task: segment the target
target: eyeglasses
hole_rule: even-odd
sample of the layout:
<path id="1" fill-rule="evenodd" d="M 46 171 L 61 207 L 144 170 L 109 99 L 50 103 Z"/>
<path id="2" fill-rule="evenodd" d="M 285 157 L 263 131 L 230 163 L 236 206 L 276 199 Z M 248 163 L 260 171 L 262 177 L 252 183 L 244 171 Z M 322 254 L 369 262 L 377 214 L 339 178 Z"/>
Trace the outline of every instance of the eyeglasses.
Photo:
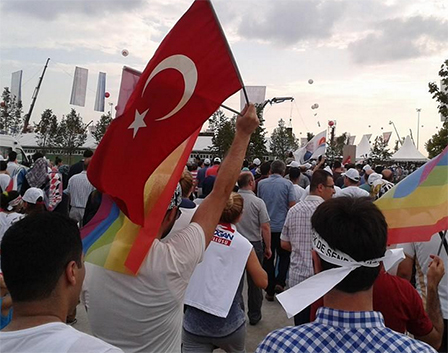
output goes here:
<path id="1" fill-rule="evenodd" d="M 333 185 L 328 185 L 322 184 L 323 186 L 334 189 L 335 187 L 334 183 Z"/>

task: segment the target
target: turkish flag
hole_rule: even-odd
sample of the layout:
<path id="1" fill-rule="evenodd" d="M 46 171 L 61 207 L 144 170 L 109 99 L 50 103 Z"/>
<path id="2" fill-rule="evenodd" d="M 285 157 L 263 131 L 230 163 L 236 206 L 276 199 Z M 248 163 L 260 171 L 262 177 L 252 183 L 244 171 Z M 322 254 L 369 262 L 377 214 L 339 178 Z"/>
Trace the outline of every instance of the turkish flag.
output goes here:
<path id="1" fill-rule="evenodd" d="M 102 192 L 109 194 L 132 222 L 144 226 L 144 186 L 149 177 L 167 156 L 198 129 L 219 107 L 224 100 L 242 88 L 242 82 L 225 37 L 209 0 L 197 0 L 176 24 L 164 39 L 145 69 L 121 116 L 114 119 L 94 154 L 88 170 L 88 176 L 91 183 Z"/>

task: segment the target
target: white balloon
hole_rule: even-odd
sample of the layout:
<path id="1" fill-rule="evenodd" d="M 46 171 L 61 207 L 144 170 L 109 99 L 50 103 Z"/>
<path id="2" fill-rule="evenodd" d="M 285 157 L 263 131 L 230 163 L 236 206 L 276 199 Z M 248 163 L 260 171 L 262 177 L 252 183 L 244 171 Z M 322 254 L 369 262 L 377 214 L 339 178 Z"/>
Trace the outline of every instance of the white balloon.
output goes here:
<path id="1" fill-rule="evenodd" d="M 125 57 L 129 55 L 129 51 L 127 49 L 123 49 L 121 53 L 121 54 Z"/>
<path id="2" fill-rule="evenodd" d="M 314 81 L 311 79 L 309 79 L 308 82 L 309 84 L 313 84 Z"/>

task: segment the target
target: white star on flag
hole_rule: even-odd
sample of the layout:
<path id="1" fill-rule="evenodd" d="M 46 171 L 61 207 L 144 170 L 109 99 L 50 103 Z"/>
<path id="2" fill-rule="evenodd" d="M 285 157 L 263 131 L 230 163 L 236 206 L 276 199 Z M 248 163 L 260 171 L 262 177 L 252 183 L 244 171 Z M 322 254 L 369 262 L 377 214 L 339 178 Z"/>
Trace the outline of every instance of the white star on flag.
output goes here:
<path id="1" fill-rule="evenodd" d="M 138 110 L 136 109 L 135 115 L 135 119 L 132 123 L 128 128 L 129 129 L 133 129 L 133 137 L 134 139 L 139 129 L 140 128 L 147 127 L 146 122 L 145 124 L 144 120 L 146 113 L 150 110 L 148 109 L 141 114 L 140 114 Z"/>

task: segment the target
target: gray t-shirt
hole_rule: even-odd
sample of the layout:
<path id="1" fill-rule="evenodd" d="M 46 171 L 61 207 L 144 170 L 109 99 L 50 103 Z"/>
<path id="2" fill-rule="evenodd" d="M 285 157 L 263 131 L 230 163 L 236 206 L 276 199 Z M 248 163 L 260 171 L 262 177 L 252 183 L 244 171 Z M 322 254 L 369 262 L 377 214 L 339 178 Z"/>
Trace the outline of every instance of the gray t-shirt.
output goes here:
<path id="1" fill-rule="evenodd" d="M 236 225 L 238 232 L 244 236 L 247 239 L 252 242 L 262 241 L 261 225 L 270 221 L 270 220 L 265 203 L 262 199 L 256 196 L 252 191 L 248 190 L 239 190 L 238 192 L 242 197 L 244 201 L 244 205 L 243 212 L 242 216 L 240 220 Z"/>

